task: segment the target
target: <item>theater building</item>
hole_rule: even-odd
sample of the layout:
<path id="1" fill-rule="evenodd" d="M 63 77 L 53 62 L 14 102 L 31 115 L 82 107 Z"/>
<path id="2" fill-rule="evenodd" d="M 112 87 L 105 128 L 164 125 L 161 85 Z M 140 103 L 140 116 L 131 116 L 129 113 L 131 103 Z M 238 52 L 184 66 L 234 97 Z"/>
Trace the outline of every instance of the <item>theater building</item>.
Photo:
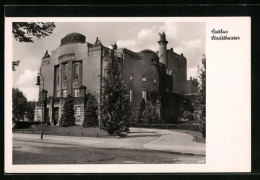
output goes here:
<path id="1" fill-rule="evenodd" d="M 187 95 L 196 94 L 198 91 L 198 81 L 194 78 L 187 79 L 187 60 L 182 53 L 178 54 L 171 49 L 167 49 L 167 42 L 165 33 L 159 35 L 158 48 L 159 52 L 154 52 L 150 50 L 146 49 L 139 52 L 134 52 L 125 48 L 118 48 L 115 43 L 112 49 L 103 46 L 98 37 L 94 43 L 87 42 L 84 35 L 77 33 L 70 33 L 61 39 L 61 45 L 50 53 L 46 51 L 42 59 L 40 71 L 44 78 L 44 89 L 48 91 L 48 95 L 46 115 L 49 122 L 54 125 L 58 124 L 62 111 L 66 96 L 69 94 L 74 97 L 74 103 L 76 123 L 82 125 L 84 116 L 84 103 L 83 98 L 86 91 L 95 94 L 99 97 L 102 84 L 102 79 L 106 74 L 111 57 L 114 56 L 117 60 L 122 77 L 129 91 L 130 105 L 133 117 L 133 121 L 137 121 L 141 101 L 143 97 L 146 102 L 151 101 L 153 94 L 157 94 L 153 105 L 156 106 L 156 110 L 160 117 L 167 123 L 174 123 L 180 115 L 181 111 L 181 102 L 185 99 Z M 42 105 L 41 92 L 43 87 L 39 85 L 39 100 L 36 104 L 35 111 L 35 121 L 41 120 L 42 116 Z"/>

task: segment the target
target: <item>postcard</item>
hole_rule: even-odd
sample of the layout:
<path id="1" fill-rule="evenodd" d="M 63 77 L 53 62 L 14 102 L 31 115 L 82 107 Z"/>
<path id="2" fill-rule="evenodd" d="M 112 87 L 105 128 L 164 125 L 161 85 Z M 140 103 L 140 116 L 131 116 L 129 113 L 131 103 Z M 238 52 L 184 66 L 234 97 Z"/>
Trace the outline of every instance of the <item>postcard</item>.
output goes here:
<path id="1" fill-rule="evenodd" d="M 5 173 L 165 173 L 188 172 L 251 172 L 251 28 L 251 17 L 109 17 L 105 18 L 91 17 L 77 17 L 57 18 L 53 17 L 17 18 L 5 17 L 5 24 Z"/>

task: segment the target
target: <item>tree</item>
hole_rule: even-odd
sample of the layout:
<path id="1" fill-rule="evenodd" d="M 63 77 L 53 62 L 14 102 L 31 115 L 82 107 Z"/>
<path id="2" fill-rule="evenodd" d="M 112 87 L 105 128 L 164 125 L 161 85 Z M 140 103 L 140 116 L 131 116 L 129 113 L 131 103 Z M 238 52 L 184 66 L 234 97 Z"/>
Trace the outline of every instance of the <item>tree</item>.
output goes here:
<path id="1" fill-rule="evenodd" d="M 34 42 L 32 38 L 32 37 L 36 37 L 39 39 L 43 38 L 50 35 L 53 31 L 56 26 L 55 26 L 54 22 L 13 22 L 12 31 L 13 36 L 15 39 L 16 40 L 20 42 L 32 43 Z"/>
<path id="2" fill-rule="evenodd" d="M 53 31 L 56 26 L 55 26 L 54 22 L 13 22 L 12 27 L 12 32 L 14 39 L 20 42 L 33 43 L 32 37 L 37 37 L 39 40 L 42 36 L 43 38 L 50 35 Z M 16 61 L 12 61 L 12 68 L 14 72 L 15 70 L 15 66 L 18 66 L 20 62 L 20 60 Z"/>
<path id="3" fill-rule="evenodd" d="M 23 93 L 24 92 L 22 92 L 17 88 L 13 88 L 12 91 L 12 105 L 13 111 L 12 109 L 13 115 L 13 119 L 14 121 L 24 119 L 24 117 L 26 110 L 27 104 L 27 100 Z"/>
<path id="4" fill-rule="evenodd" d="M 206 58 L 204 54 L 203 53 L 203 57 L 202 61 L 203 67 L 199 68 L 198 67 L 199 79 L 200 79 L 199 92 L 196 99 L 196 105 L 197 103 L 199 108 L 200 114 L 199 118 L 200 117 L 198 121 L 199 121 L 200 127 L 203 137 L 206 137 Z"/>
<path id="5" fill-rule="evenodd" d="M 98 104 L 96 96 L 90 93 L 89 93 L 85 96 L 88 96 L 84 99 L 86 99 L 86 105 L 84 111 L 84 116 L 83 127 L 94 127 L 98 126 L 99 123 L 98 118 Z"/>
<path id="6" fill-rule="evenodd" d="M 26 112 L 27 112 L 26 117 L 29 119 L 27 120 L 33 121 L 34 119 L 34 113 L 35 105 L 35 101 L 28 101 L 27 103 Z"/>
<path id="7" fill-rule="evenodd" d="M 121 132 L 128 132 L 129 130 L 129 125 L 128 123 L 131 115 L 129 103 L 129 95 L 126 86 L 120 76 L 120 72 L 118 69 L 118 64 L 115 59 L 113 55 L 112 56 L 112 61 L 113 62 L 109 63 L 109 68 L 107 74 L 103 79 L 101 98 L 101 110 L 102 128 L 108 132 L 109 134 L 113 134 L 115 133 L 119 135 L 120 135 Z"/>
<path id="8" fill-rule="evenodd" d="M 74 113 L 75 115 L 74 106 L 74 102 L 73 98 L 70 94 L 66 97 L 65 101 L 62 114 L 60 121 L 60 126 L 65 127 L 71 126 L 75 125 L 75 120 Z"/>
<path id="9" fill-rule="evenodd" d="M 19 66 L 20 62 L 20 60 L 16 61 L 12 61 L 12 70 L 15 71 L 16 71 L 15 66 Z"/>

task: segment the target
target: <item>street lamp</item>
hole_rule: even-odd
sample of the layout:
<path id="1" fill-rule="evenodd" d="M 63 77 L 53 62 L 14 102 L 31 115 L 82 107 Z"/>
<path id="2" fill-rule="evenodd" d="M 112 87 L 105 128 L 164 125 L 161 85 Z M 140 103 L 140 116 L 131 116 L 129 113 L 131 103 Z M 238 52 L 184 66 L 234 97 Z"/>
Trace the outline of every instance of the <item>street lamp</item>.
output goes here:
<path id="1" fill-rule="evenodd" d="M 46 109 L 47 95 L 48 91 L 44 89 L 44 76 L 40 73 L 38 73 L 37 80 L 36 86 L 37 85 L 41 86 L 40 85 L 42 84 L 40 82 L 42 77 L 43 84 L 43 88 L 41 93 L 42 97 L 42 113 L 41 128 L 41 139 L 43 139 L 43 120 L 44 122 L 46 118 L 45 115 Z"/>

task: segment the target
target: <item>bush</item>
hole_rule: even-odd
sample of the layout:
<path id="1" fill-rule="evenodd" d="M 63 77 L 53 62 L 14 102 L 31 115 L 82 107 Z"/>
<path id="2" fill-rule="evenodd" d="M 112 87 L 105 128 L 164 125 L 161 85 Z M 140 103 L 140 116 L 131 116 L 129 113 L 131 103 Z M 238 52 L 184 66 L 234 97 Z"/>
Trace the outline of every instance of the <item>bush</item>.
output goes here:
<path id="1" fill-rule="evenodd" d="M 14 123 L 14 129 L 24 129 L 28 128 L 32 126 L 40 125 L 42 123 L 38 121 L 36 122 L 22 121 L 17 121 L 15 122 Z"/>
<path id="2" fill-rule="evenodd" d="M 63 127 L 67 127 L 75 125 L 74 108 L 74 104 L 73 97 L 70 95 L 69 94 L 66 98 L 64 105 L 62 114 L 61 118 L 60 123 L 59 125 Z"/>
<path id="3" fill-rule="evenodd" d="M 129 134 L 126 132 L 117 131 L 116 134 L 118 136 L 122 137 L 123 138 L 127 136 Z"/>
<path id="4" fill-rule="evenodd" d="M 142 100 L 140 104 L 139 115 L 138 123 L 143 123 L 143 121 L 145 117 L 145 115 L 146 103 L 144 98 L 142 98 Z"/>
<path id="5" fill-rule="evenodd" d="M 98 116 L 98 104 L 97 99 L 95 95 L 89 93 L 87 96 L 86 101 L 86 105 L 84 111 L 84 116 L 83 127 L 97 127 L 99 125 Z"/>
<path id="6" fill-rule="evenodd" d="M 158 115 L 155 109 L 155 106 L 151 106 L 153 105 L 150 103 L 145 104 L 145 105 L 142 104 L 144 99 L 143 99 L 141 103 L 141 106 L 139 113 L 139 122 L 146 123 L 154 124 L 155 123 L 160 123 L 160 120 Z M 144 110 L 142 109 L 145 108 Z M 142 106 L 143 105 L 143 108 Z"/>

